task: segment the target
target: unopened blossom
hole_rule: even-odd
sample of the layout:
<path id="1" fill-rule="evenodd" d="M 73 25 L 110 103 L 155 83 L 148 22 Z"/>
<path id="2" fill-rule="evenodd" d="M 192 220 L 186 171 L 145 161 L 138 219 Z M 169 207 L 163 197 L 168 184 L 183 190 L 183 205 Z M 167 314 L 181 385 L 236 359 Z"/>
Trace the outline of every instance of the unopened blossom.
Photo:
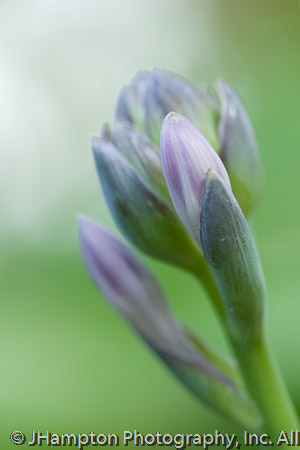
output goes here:
<path id="1" fill-rule="evenodd" d="M 164 119 L 161 135 L 161 154 L 162 166 L 169 192 L 178 215 L 185 226 L 197 244 L 201 247 L 199 232 L 201 207 L 204 187 L 205 177 L 209 169 L 213 169 L 222 177 L 230 188 L 230 183 L 228 175 L 222 161 L 206 138 L 196 126 L 186 118 L 179 114 L 172 112 Z"/>

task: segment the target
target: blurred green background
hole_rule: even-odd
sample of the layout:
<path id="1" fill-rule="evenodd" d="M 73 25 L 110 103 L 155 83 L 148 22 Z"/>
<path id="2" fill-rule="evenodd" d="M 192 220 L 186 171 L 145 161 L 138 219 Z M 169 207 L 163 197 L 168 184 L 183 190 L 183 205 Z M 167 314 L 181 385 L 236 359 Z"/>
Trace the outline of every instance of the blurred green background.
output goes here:
<path id="1" fill-rule="evenodd" d="M 0 140 L 0 220 L 1 376 L 0 449 L 14 448 L 8 437 L 13 430 L 22 430 L 30 439 L 32 430 L 72 433 L 120 433 L 124 430 L 136 429 L 142 432 L 184 433 L 207 432 L 215 429 L 236 432 L 237 428 L 203 407 L 174 379 L 95 289 L 85 271 L 79 256 L 75 217 L 78 212 L 82 212 L 115 229 L 101 193 L 89 145 L 90 134 L 99 131 L 102 121 L 111 120 L 115 101 L 120 89 L 138 69 L 165 68 L 179 73 L 193 82 L 212 81 L 221 76 L 234 86 L 246 103 L 255 127 L 265 170 L 265 192 L 253 216 L 257 241 L 268 285 L 268 327 L 273 346 L 292 396 L 300 411 L 300 335 L 299 331 L 300 297 L 300 210 L 299 206 L 300 132 L 300 9 L 298 0 L 164 0 L 106 0 L 25 0 L 1 0 L 0 5 L 0 93 L 1 103 Z M 147 264 L 155 272 L 178 315 L 226 352 L 227 346 L 203 291 L 191 277 L 161 263 L 147 260 Z"/>

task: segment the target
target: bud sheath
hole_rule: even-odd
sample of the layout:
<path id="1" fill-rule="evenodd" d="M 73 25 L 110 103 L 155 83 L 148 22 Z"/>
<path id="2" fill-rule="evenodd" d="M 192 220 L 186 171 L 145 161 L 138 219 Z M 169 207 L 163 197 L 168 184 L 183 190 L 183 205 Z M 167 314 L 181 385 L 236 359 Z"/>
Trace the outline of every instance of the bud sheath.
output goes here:
<path id="1" fill-rule="evenodd" d="M 263 332 L 263 323 L 265 304 L 265 282 L 258 254 L 248 225 L 240 208 L 231 191 L 218 174 L 211 170 L 207 177 L 203 197 L 200 232 L 203 251 L 210 266 L 224 302 L 226 308 L 229 333 L 234 340 L 238 339 L 242 342 L 245 337 L 259 338 Z"/>

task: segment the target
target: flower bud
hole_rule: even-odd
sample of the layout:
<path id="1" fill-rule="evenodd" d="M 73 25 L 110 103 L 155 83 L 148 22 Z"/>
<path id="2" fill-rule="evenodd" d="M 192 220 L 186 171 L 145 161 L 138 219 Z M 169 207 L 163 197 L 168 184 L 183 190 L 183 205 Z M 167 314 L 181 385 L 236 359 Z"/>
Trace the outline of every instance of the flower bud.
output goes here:
<path id="1" fill-rule="evenodd" d="M 159 159 L 155 149 L 142 139 L 138 131 L 126 134 L 124 127 L 122 132 L 112 133 L 113 139 L 122 148 L 123 154 L 108 139 L 101 137 L 93 137 L 92 144 L 96 163 L 103 191 L 112 214 L 116 222 L 127 238 L 142 250 L 155 257 L 187 269 L 197 261 L 203 257 L 177 217 L 169 199 L 169 205 L 164 199 L 164 195 L 168 196 L 164 187 L 165 194 L 160 195 L 159 185 L 152 187 L 152 180 L 159 178 Z M 133 145 L 134 142 L 143 144 L 141 146 Z M 162 172 L 160 184 L 164 183 Z"/>
<path id="2" fill-rule="evenodd" d="M 133 253 L 125 245 L 109 232 L 99 226 L 93 221 L 81 215 L 78 222 L 81 251 L 87 269 L 95 283 L 117 309 L 122 312 L 143 337 L 155 347 L 161 345 L 178 347 L 178 351 L 186 351 L 186 345 L 178 326 L 171 316 L 168 306 L 163 297 L 162 293 L 154 279 L 147 271 Z"/>
<path id="3" fill-rule="evenodd" d="M 244 342 L 245 339 L 256 339 L 262 335 L 266 295 L 264 277 L 256 247 L 246 220 L 239 206 L 227 184 L 216 172 L 210 170 L 207 176 L 203 193 L 200 229 L 201 242 L 205 257 L 209 264 L 217 284 L 227 312 L 227 321 L 229 333 L 235 341 Z"/>
<path id="4" fill-rule="evenodd" d="M 161 137 L 161 154 L 162 166 L 169 192 L 175 208 L 181 220 L 192 237 L 201 249 L 201 243 L 199 233 L 200 215 L 206 174 L 211 167 L 222 177 L 230 188 L 230 182 L 226 170 L 221 160 L 208 141 L 196 126 L 182 116 L 173 112 L 168 114 L 163 123 Z"/>
<path id="5" fill-rule="evenodd" d="M 233 88 L 223 81 L 217 82 L 217 88 L 221 103 L 221 114 L 219 124 L 220 155 L 228 172 L 231 181 L 232 189 L 245 215 L 251 210 L 260 193 L 262 186 L 262 170 L 259 152 L 254 131 L 247 112 L 241 101 Z"/>
<path id="6" fill-rule="evenodd" d="M 130 250 L 115 237 L 87 218 L 81 217 L 79 221 L 79 235 L 82 256 L 88 271 L 95 283 L 113 305 L 129 322 L 133 327 L 151 347 L 180 381 L 195 395 L 212 408 L 219 412 L 221 406 L 224 415 L 235 421 L 256 425 L 259 417 L 255 406 L 247 394 L 225 373 L 213 362 L 217 359 L 211 355 L 211 350 L 206 350 L 203 345 L 197 347 L 194 341 L 172 314 L 159 287 L 151 275 Z"/>
<path id="7" fill-rule="evenodd" d="M 215 147 L 217 144 L 216 120 L 214 112 L 207 101 L 207 96 L 199 89 L 188 82 L 184 79 L 172 73 L 162 70 L 154 69 L 150 72 L 138 72 L 129 85 L 123 88 L 119 96 L 116 112 L 116 121 L 127 121 L 135 124 L 142 132 L 146 134 L 158 145 L 159 145 L 162 122 L 165 116 L 171 111 L 182 113 L 197 125 Z"/>
<path id="8" fill-rule="evenodd" d="M 132 165 L 148 187 L 167 203 L 171 205 L 170 198 L 162 171 L 159 148 L 145 135 L 138 131 L 132 124 L 123 122 L 115 124 L 111 138 L 112 142 L 119 151 Z"/>

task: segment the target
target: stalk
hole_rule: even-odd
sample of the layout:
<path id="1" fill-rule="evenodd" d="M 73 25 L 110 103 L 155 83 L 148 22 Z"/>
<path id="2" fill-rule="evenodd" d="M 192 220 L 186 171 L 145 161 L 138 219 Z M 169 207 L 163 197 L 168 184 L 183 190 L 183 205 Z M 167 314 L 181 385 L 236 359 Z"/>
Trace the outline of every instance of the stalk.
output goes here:
<path id="1" fill-rule="evenodd" d="M 209 297 L 213 304 L 222 323 L 225 323 L 226 313 L 223 301 L 209 266 L 203 256 L 195 258 L 189 266 L 185 265 L 183 268 L 193 274 L 204 288 Z"/>
<path id="2" fill-rule="evenodd" d="M 299 425 L 297 414 L 288 392 L 276 361 L 273 355 L 265 335 L 256 341 L 248 340 L 243 344 L 231 341 L 236 354 L 239 365 L 249 392 L 252 397 L 256 402 L 262 414 L 264 421 L 261 428 L 263 432 L 270 435 L 272 440 L 276 442 L 279 432 L 283 430 L 289 433 L 291 429 L 296 431 Z"/>
<path id="3" fill-rule="evenodd" d="M 274 357 L 265 333 L 258 339 L 246 338 L 241 342 L 233 337 L 228 326 L 224 304 L 210 269 L 206 262 L 202 261 L 200 268 L 194 270 L 193 272 L 204 287 L 213 303 L 225 331 L 233 348 L 239 368 L 249 393 L 257 405 L 263 418 L 263 421 L 259 430 L 248 430 L 269 434 L 273 442 L 276 442 L 280 431 L 285 430 L 289 435 L 290 430 L 297 430 L 299 426 L 298 416 L 289 394 L 277 363 Z M 284 443 L 280 447 L 285 448 Z"/>

